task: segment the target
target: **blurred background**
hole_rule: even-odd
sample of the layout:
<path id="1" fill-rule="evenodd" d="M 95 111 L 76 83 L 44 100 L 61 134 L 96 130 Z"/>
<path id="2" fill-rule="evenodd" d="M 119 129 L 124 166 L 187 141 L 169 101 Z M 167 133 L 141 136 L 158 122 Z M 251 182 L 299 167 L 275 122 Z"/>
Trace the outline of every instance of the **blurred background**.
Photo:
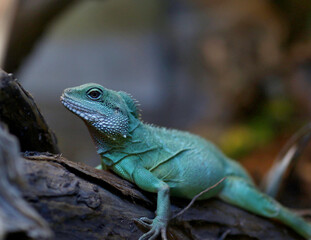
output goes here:
<path id="1" fill-rule="evenodd" d="M 238 160 L 249 169 L 257 181 L 267 172 L 281 148 L 292 134 L 309 121 L 311 116 L 311 0 L 305 0 L 147 0 L 122 0 L 90 1 L 66 0 L 0 0 L 0 67 L 16 76 L 24 87 L 32 94 L 48 123 L 56 134 L 63 155 L 73 161 L 81 161 L 93 166 L 99 165 L 99 160 L 84 123 L 65 109 L 58 100 L 64 88 L 91 82 L 99 83 L 108 88 L 129 92 L 141 103 L 142 117 L 145 122 L 190 131 L 213 141 L 229 156 Z M 282 200 L 288 205 L 296 206 L 298 193 L 304 193 L 299 201 L 300 206 L 311 207 L 311 150 L 309 144 L 292 177 L 287 192 L 288 196 Z"/>

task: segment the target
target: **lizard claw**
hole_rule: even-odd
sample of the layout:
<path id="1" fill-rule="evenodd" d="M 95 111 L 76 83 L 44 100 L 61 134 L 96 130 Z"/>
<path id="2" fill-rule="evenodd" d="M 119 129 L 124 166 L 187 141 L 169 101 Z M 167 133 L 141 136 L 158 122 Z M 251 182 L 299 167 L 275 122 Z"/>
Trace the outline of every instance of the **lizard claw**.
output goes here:
<path id="1" fill-rule="evenodd" d="M 154 240 L 160 233 L 161 235 L 162 240 L 167 240 L 166 232 L 167 222 L 167 221 L 158 217 L 152 220 L 148 218 L 144 217 L 143 217 L 139 219 L 136 219 L 136 221 L 145 227 L 150 228 L 150 230 L 139 238 L 139 240 Z"/>
<path id="2" fill-rule="evenodd" d="M 142 218 L 137 219 L 139 218 L 135 218 L 134 221 L 135 221 L 141 225 L 147 228 L 152 228 L 152 224 L 153 220 L 146 217 L 140 217 Z"/>
<path id="3" fill-rule="evenodd" d="M 165 229 L 161 229 L 161 234 L 162 240 L 167 240 L 166 229 L 165 227 Z"/>

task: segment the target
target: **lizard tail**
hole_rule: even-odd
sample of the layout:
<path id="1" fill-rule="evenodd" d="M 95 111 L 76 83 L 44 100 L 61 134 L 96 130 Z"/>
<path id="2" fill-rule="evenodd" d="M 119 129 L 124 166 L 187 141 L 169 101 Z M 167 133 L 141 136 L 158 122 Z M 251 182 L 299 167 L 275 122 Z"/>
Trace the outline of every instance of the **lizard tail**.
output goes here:
<path id="1" fill-rule="evenodd" d="M 246 181 L 242 178 L 237 176 L 228 176 L 225 181 L 223 189 L 218 196 L 224 201 L 242 208 L 247 210 L 251 212 L 264 217 L 276 219 L 280 221 L 291 228 L 306 239 L 311 240 L 311 224 L 296 214 L 280 204 L 276 200 L 269 196 L 261 192 L 255 187 L 250 183 Z"/>

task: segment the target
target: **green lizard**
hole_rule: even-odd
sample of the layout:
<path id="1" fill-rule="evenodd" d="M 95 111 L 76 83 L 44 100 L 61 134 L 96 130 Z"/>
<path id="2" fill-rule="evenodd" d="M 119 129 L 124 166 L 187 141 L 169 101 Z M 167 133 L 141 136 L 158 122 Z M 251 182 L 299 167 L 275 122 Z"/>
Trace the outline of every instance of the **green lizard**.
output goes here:
<path id="1" fill-rule="evenodd" d="M 64 106 L 83 120 L 87 126 L 97 148 L 97 153 L 101 156 L 103 169 L 110 169 L 123 178 L 132 182 L 142 189 L 151 192 L 158 193 L 156 216 L 153 220 L 142 216 L 138 221 L 151 229 L 139 239 L 154 239 L 159 235 L 165 240 L 167 239 L 166 230 L 170 216 L 170 195 L 188 199 L 191 199 L 204 190 L 216 184 L 217 186 L 203 194 L 199 199 L 207 199 L 213 197 L 218 197 L 224 201 L 265 217 L 277 219 L 290 227 L 307 239 L 311 240 L 311 224 L 302 219 L 273 199 L 257 189 L 248 173 L 236 162 L 228 158 L 216 147 L 211 143 L 200 137 L 186 132 L 158 127 L 143 123 L 140 119 L 135 100 L 125 92 L 109 90 L 97 84 L 89 83 L 77 87 L 66 89 L 60 99 Z M 227 178 L 217 185 L 223 177 Z"/>

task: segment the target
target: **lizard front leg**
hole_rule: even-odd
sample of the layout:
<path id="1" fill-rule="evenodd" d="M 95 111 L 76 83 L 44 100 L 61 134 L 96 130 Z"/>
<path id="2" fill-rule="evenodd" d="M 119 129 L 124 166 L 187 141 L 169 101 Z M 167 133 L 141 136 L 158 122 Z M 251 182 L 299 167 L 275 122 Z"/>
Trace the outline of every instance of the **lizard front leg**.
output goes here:
<path id="1" fill-rule="evenodd" d="M 138 187 L 144 190 L 149 192 L 153 192 L 158 194 L 157 201 L 157 205 L 156 216 L 153 220 L 143 217 L 136 220 L 141 224 L 150 229 L 148 232 L 140 237 L 139 240 L 152 240 L 156 238 L 160 233 L 163 240 L 167 240 L 166 234 L 166 230 L 169 219 L 170 213 L 169 187 L 166 183 L 159 179 L 152 173 L 139 164 L 136 160 L 131 158 L 127 158 L 112 167 L 112 170 L 124 178 L 130 181 L 135 183 Z"/>
<path id="2" fill-rule="evenodd" d="M 160 233 L 163 240 L 167 240 L 166 234 L 166 230 L 169 219 L 170 211 L 169 186 L 164 182 L 159 179 L 151 173 L 151 172 L 140 166 L 138 166 L 133 173 L 133 179 L 136 184 L 142 189 L 151 192 L 157 192 L 158 194 L 157 201 L 157 205 L 156 216 L 153 220 L 143 217 L 138 220 L 138 222 L 151 229 L 148 232 L 139 238 L 139 240 L 143 240 L 147 239 L 152 240 L 156 238 Z"/>

